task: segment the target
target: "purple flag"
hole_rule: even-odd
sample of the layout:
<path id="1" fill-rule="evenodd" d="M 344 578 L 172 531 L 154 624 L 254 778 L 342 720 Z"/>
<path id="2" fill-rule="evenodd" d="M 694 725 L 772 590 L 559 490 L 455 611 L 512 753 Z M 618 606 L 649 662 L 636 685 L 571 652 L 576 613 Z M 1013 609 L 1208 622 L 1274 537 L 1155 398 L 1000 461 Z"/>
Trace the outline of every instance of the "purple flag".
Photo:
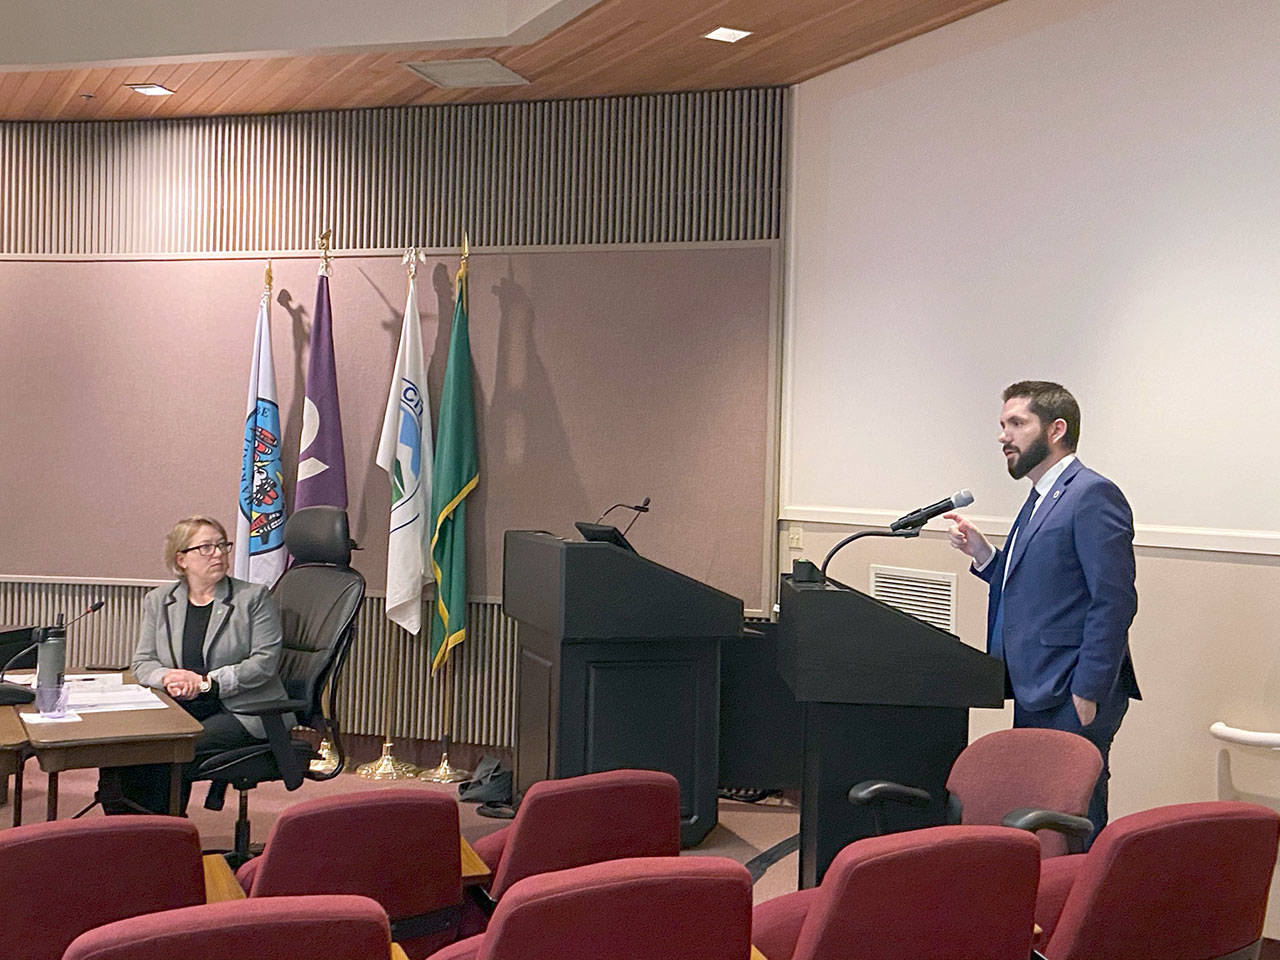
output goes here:
<path id="1" fill-rule="evenodd" d="M 310 350 L 306 380 L 304 408 L 294 509 L 317 505 L 347 506 L 345 462 L 334 357 L 328 277 L 322 273 L 318 280 L 316 303 L 310 341 Z"/>

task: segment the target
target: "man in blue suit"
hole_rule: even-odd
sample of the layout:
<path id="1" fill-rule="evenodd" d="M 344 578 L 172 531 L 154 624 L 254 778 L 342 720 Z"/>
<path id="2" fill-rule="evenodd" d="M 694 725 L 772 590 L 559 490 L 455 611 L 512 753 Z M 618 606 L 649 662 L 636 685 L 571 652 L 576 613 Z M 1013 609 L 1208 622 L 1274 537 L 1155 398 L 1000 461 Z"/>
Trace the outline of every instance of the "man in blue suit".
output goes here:
<path id="1" fill-rule="evenodd" d="M 1024 380 L 1004 390 L 999 439 L 1013 479 L 1029 478 L 1034 485 L 1002 549 L 995 548 L 973 524 L 959 514 L 949 514 L 951 544 L 973 559 L 973 572 L 989 584 L 988 652 L 1006 663 L 1006 694 L 1014 698 L 1014 726 L 1062 729 L 1085 736 L 1100 750 L 1104 765 L 1090 803 L 1089 817 L 1098 831 L 1106 824 L 1110 746 L 1131 700 L 1140 698 L 1128 646 L 1128 630 L 1137 609 L 1132 512 L 1118 486 L 1085 466 L 1076 458 L 1081 413 L 1074 397 L 1058 383 Z"/>

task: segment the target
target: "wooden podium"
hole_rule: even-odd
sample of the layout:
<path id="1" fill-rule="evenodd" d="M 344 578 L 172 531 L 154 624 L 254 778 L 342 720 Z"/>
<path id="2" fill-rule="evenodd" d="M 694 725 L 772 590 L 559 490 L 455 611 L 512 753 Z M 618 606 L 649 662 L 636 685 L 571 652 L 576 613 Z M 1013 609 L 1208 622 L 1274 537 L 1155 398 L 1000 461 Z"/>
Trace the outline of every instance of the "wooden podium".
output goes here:
<path id="1" fill-rule="evenodd" d="M 518 622 L 517 729 L 514 788 L 521 793 L 536 781 L 628 767 L 669 771 L 680 784 L 681 845 L 694 846 L 715 826 L 719 752 L 719 679 L 721 642 L 740 639 L 743 621 L 742 601 L 610 543 L 567 541 L 543 532 L 511 530 L 504 537 L 503 610 Z"/>
<path id="2" fill-rule="evenodd" d="M 834 856 L 849 842 L 875 833 L 871 812 L 847 801 L 848 788 L 865 779 L 885 779 L 925 789 L 936 799 L 929 807 L 892 806 L 885 816 L 890 829 L 908 829 L 945 823 L 944 786 L 950 767 L 968 740 L 968 707 L 1002 707 L 1004 688 L 1004 663 L 964 644 L 958 638 L 860 592 L 825 583 L 801 583 L 784 574 L 780 585 L 779 662 L 782 676 L 804 708 L 803 761 L 799 886 L 817 886 Z"/>

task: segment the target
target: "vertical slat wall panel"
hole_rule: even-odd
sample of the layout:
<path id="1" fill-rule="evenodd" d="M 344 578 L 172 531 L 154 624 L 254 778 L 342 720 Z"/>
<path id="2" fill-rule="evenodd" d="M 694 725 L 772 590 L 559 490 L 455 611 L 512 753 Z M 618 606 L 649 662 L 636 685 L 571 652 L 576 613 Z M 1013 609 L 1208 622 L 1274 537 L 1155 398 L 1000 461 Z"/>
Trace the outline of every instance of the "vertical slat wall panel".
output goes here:
<path id="1" fill-rule="evenodd" d="M 779 238 L 786 89 L 771 88 L 541 102 L 394 108 L 303 114 L 122 122 L 0 123 L 0 253 L 19 255 L 129 255 L 312 249 L 322 227 L 334 227 L 334 248 L 359 249 L 457 245 L 465 228 L 476 246 L 649 243 L 775 239 Z"/>
<path id="2" fill-rule="evenodd" d="M 512 748 L 514 741 L 515 622 L 504 616 L 497 602 L 468 603 L 468 637 L 451 655 L 452 699 L 446 712 L 444 676 L 430 676 L 425 646 L 386 618 L 384 597 L 367 597 L 359 615 L 356 637 L 339 689 L 338 719 L 343 730 L 358 734 L 385 735 L 388 679 L 397 705 L 391 736 L 398 738 L 437 740 L 447 728 L 454 741 Z M 148 586 L 0 582 L 0 624 L 51 625 L 61 612 L 71 619 L 99 599 L 107 601 L 104 608 L 73 625 L 68 632 L 68 670 L 78 671 L 88 664 L 128 664 L 141 626 L 143 597 Z"/>

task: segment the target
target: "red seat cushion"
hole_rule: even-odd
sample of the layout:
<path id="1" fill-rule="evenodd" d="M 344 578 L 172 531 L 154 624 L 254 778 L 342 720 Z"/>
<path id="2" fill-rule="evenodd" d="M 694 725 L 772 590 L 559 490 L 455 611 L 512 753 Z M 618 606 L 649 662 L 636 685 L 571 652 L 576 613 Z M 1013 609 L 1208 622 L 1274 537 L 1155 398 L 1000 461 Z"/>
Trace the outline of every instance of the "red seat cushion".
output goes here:
<path id="1" fill-rule="evenodd" d="M 88 820 L 72 820 L 33 824 L 0 831 L 0 894 L 10 946 L 0 950 L 0 957 L 16 960 L 59 960 L 70 942 L 86 931 L 127 917 L 204 903 L 205 890 L 198 834 L 195 826 L 185 819 L 149 816 L 120 816 Z"/>
<path id="2" fill-rule="evenodd" d="M 756 906 L 753 911 L 752 928 L 752 943 L 770 960 L 791 960 L 805 918 L 819 894 L 818 887 L 780 896 Z"/>
<path id="3" fill-rule="evenodd" d="M 1036 888 L 1040 865 L 1039 844 L 1030 833 L 1002 827 L 945 826 L 864 839 L 846 846 L 831 863 L 818 889 L 780 898 L 785 903 L 756 908 L 755 944 L 772 960 L 898 960 L 925 956 L 933 960 L 1025 960 L 1030 951 Z"/>
<path id="4" fill-rule="evenodd" d="M 679 852 L 679 787 L 674 777 L 665 773 L 642 770 L 618 770 L 557 780 L 540 781 L 529 788 L 519 807 L 494 872 L 490 891 L 499 901 L 513 884 L 529 876 L 609 860 L 630 857 L 676 856 Z"/>
<path id="5" fill-rule="evenodd" d="M 1103 763 L 1097 748 L 1082 736 L 1063 731 L 1033 728 L 1018 728 L 993 732 L 974 741 L 958 756 L 948 776 L 946 789 L 960 801 L 963 825 L 999 825 L 1006 814 L 1018 808 L 1046 809 L 1085 817 L 1091 796 Z M 1039 831 L 1043 858 L 1067 854 L 1066 839 L 1051 830 Z"/>
<path id="6" fill-rule="evenodd" d="M 1108 824 L 1081 861 L 1045 953 L 1052 960 L 1129 960 L 1134 957 L 1218 957 L 1246 947 L 1260 938 L 1280 834 L 1280 816 L 1266 807 L 1236 802 L 1206 802 L 1162 807 L 1123 817 Z"/>
<path id="7" fill-rule="evenodd" d="M 671 958 L 675 960 L 745 960 L 750 950 L 751 880 L 744 866 L 720 857 L 630 858 L 529 877 L 512 887 L 498 905 L 475 960 L 637 960 L 641 958 Z"/>
<path id="8" fill-rule="evenodd" d="M 313 896 L 231 901 L 192 907 L 123 920 L 89 931 L 72 942 L 63 960 L 279 960 L 313 960 L 324 956 L 347 960 L 385 960 L 389 956 L 390 936 L 385 912 L 371 899 L 352 896 Z"/>

